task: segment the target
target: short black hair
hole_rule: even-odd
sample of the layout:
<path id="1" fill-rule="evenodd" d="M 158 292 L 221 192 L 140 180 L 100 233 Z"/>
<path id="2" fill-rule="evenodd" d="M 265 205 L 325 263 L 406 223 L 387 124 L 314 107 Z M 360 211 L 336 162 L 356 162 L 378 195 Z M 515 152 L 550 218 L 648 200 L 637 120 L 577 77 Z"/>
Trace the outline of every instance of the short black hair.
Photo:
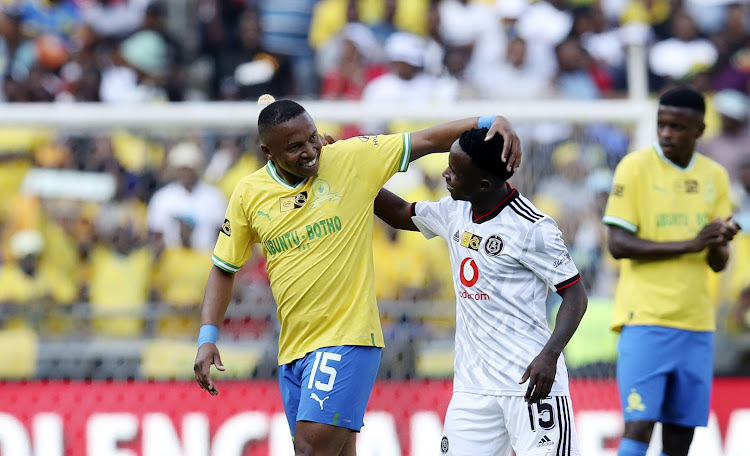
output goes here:
<path id="1" fill-rule="evenodd" d="M 701 114 L 705 114 L 705 100 L 703 95 L 699 92 L 689 87 L 681 86 L 667 91 L 660 96 L 659 103 L 662 106 L 667 106 L 679 108 L 685 108 L 693 110 Z"/>
<path id="2" fill-rule="evenodd" d="M 261 139 L 267 131 L 276 126 L 284 123 L 306 112 L 304 108 L 299 104 L 291 100 L 276 100 L 261 110 L 258 119 L 258 128 Z"/>
<path id="3" fill-rule="evenodd" d="M 485 141 L 488 132 L 487 128 L 473 128 L 463 132 L 459 138 L 459 145 L 464 152 L 468 154 L 471 159 L 473 164 L 482 170 L 502 179 L 507 180 L 513 175 L 513 171 L 508 171 L 506 167 L 506 162 L 501 161 L 501 156 L 504 140 L 502 136 L 497 133 L 490 141 Z"/>

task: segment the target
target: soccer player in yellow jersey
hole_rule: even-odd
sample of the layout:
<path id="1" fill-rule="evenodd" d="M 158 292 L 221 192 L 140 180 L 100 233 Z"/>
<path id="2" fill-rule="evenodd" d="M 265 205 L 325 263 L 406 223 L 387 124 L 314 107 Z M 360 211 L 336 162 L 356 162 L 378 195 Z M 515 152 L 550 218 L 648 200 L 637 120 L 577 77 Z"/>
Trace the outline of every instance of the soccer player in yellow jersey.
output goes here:
<path id="1" fill-rule="evenodd" d="M 646 454 L 655 422 L 662 422 L 663 456 L 687 456 L 695 427 L 707 425 L 713 366 L 714 314 L 708 288 L 708 275 L 723 270 L 729 258 L 728 244 L 739 228 L 731 219 L 728 173 L 718 164 L 693 150 L 704 129 L 705 102 L 701 93 L 680 86 L 660 96 L 657 123 L 658 142 L 651 147 L 627 155 L 616 168 L 613 185 L 603 220 L 609 231 L 608 247 L 614 258 L 623 260 L 617 294 L 612 328 L 621 333 L 618 345 L 617 377 L 625 423 L 624 434 L 619 447 L 618 456 L 642 456 Z"/>
<path id="2" fill-rule="evenodd" d="M 297 455 L 355 456 L 356 434 L 362 428 L 365 409 L 380 361 L 383 338 L 375 296 L 372 252 L 374 199 L 385 182 L 398 171 L 406 171 L 409 162 L 431 152 L 447 151 L 464 130 L 478 126 L 489 127 L 488 138 L 499 132 L 509 146 L 498 152 L 498 160 L 508 158 L 508 167 L 516 167 L 520 161 L 520 143 L 509 123 L 502 117 L 471 118 L 450 122 L 412 133 L 390 135 L 360 136 L 328 145 L 303 107 L 290 100 L 279 100 L 265 107 L 259 115 L 258 126 L 262 149 L 268 159 L 266 166 L 241 180 L 232 194 L 212 259 L 214 264 L 209 277 L 202 306 L 199 346 L 194 368 L 199 385 L 213 395 L 219 393 L 209 374 L 211 363 L 224 370 L 215 341 L 232 293 L 233 275 L 249 258 L 252 244 L 260 244 L 267 259 L 267 269 L 281 325 L 279 345 L 279 384 Z"/>

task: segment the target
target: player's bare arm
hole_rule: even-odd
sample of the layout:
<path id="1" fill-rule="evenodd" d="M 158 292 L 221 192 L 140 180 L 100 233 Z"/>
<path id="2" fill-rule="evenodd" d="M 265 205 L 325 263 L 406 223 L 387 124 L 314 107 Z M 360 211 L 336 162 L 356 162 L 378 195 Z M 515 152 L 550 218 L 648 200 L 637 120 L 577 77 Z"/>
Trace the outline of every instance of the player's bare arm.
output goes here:
<path id="1" fill-rule="evenodd" d="M 235 275 L 213 266 L 208 279 L 201 309 L 201 324 L 221 327 L 227 308 L 231 299 Z M 218 390 L 210 375 L 210 368 L 213 363 L 219 371 L 225 370 L 221 360 L 219 351 L 215 343 L 204 343 L 198 349 L 194 367 L 195 377 L 201 388 L 207 391 L 212 395 L 218 395 Z"/>
<path id="2" fill-rule="evenodd" d="M 556 318 L 555 328 L 550 338 L 545 346 L 529 365 L 523 375 L 520 384 L 524 383 L 528 380 L 528 384 L 525 400 L 530 403 L 536 403 L 548 396 L 553 386 L 555 378 L 558 358 L 576 330 L 587 308 L 588 298 L 582 282 L 580 280 L 557 292 L 563 299 Z"/>
<path id="3" fill-rule="evenodd" d="M 478 118 L 474 117 L 449 122 L 411 133 L 411 161 L 433 152 L 448 151 L 459 136 L 466 130 L 477 127 Z M 497 116 L 488 130 L 487 139 L 493 138 L 495 134 L 500 134 L 504 140 L 501 160 L 508 163 L 508 170 L 517 169 L 521 164 L 522 153 L 520 140 L 509 121 L 501 116 Z"/>
<path id="4" fill-rule="evenodd" d="M 374 214 L 393 228 L 414 231 L 418 230 L 412 220 L 412 204 L 404 200 L 386 189 L 381 189 L 374 202 Z"/>
<path id="5" fill-rule="evenodd" d="M 694 253 L 701 252 L 709 246 L 729 242 L 725 239 L 730 235 L 731 231 L 726 222 L 714 221 L 705 226 L 695 238 L 683 241 L 660 242 L 643 239 L 620 227 L 612 225 L 608 225 L 608 248 L 615 259 L 629 258 L 643 260 L 658 260 L 670 258 L 688 253 Z"/>

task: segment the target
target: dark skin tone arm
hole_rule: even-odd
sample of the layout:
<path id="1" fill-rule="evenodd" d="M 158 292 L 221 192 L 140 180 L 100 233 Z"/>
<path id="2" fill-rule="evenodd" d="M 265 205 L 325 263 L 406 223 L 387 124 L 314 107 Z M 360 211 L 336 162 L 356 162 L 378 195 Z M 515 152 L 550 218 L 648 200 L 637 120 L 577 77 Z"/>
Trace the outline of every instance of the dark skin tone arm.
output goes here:
<path id="1" fill-rule="evenodd" d="M 557 365 L 557 360 L 578 326 L 587 308 L 588 299 L 582 283 L 579 281 L 557 293 L 564 299 L 557 315 L 555 328 L 551 337 L 545 346 L 529 365 L 519 383 L 529 382 L 525 396 L 525 400 L 531 403 L 536 403 L 548 396 L 554 383 Z M 375 214 L 393 228 L 416 231 L 417 229 L 411 218 L 411 203 L 407 202 L 386 189 L 381 189 L 375 201 Z"/>
<path id="2" fill-rule="evenodd" d="M 411 218 L 411 204 L 386 189 L 381 189 L 374 202 L 374 213 L 381 219 L 393 228 L 405 230 L 416 231 L 418 230 Z"/>
<path id="3" fill-rule="evenodd" d="M 628 258 L 643 260 L 660 260 L 670 258 L 688 253 L 696 253 L 708 248 L 707 261 L 712 270 L 716 272 L 723 270 L 728 261 L 729 255 L 728 242 L 732 240 L 738 229 L 737 223 L 717 219 L 703 227 L 695 238 L 683 241 L 665 242 L 660 242 L 643 239 L 620 227 L 611 225 L 608 228 L 608 248 L 615 259 Z"/>
<path id="4" fill-rule="evenodd" d="M 213 265 L 208 279 L 206 289 L 201 308 L 201 324 L 209 324 L 221 327 L 225 313 L 232 297 L 234 274 L 229 273 Z M 201 388 L 207 391 L 212 395 L 218 395 L 218 390 L 210 375 L 210 368 L 213 363 L 219 371 L 225 371 L 218 349 L 214 343 L 203 343 L 198 350 L 194 366 L 195 377 Z"/>
<path id="5" fill-rule="evenodd" d="M 432 152 L 449 151 L 454 141 L 465 131 L 477 127 L 478 117 L 474 117 L 449 122 L 411 133 L 411 162 Z M 516 169 L 520 166 L 522 153 L 520 141 L 509 121 L 501 116 L 497 116 L 488 131 L 487 140 L 491 139 L 495 134 L 499 134 L 504 138 L 504 143 L 501 158 L 502 162 L 507 162 L 507 170 Z"/>
<path id="6" fill-rule="evenodd" d="M 556 372 L 558 358 L 578 327 L 587 307 L 588 299 L 585 289 L 581 281 L 579 281 L 557 292 L 563 299 L 556 318 L 555 328 L 549 340 L 540 353 L 534 358 L 525 371 L 519 384 L 529 381 L 528 387 L 524 399 L 530 403 L 536 403 L 548 396 L 553 386 Z"/>

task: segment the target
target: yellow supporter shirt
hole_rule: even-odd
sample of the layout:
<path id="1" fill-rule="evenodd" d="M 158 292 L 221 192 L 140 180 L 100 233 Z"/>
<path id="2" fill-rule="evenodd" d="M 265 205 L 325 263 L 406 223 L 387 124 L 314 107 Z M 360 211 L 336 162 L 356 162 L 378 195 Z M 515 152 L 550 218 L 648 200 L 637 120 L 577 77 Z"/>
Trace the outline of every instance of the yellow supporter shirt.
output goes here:
<path id="1" fill-rule="evenodd" d="M 412 288 L 422 288 L 429 284 L 428 265 L 420 241 L 424 240 L 417 239 L 415 243 L 413 237 L 409 236 L 410 232 L 399 231 L 395 240 L 390 239 L 388 229 L 383 226 L 377 226 L 373 242 L 375 281 L 375 287 L 376 295 L 379 300 L 396 300 L 402 298 L 403 291 Z"/>
<path id="2" fill-rule="evenodd" d="M 100 246 L 91 254 L 91 275 L 89 296 L 91 311 L 96 318 L 92 318 L 92 327 L 97 334 L 112 336 L 139 336 L 144 326 L 144 318 L 141 313 L 145 311 L 148 302 L 151 276 L 152 257 L 148 248 L 141 248 L 124 255 Z"/>
<path id="3" fill-rule="evenodd" d="M 180 246 L 166 249 L 159 260 L 155 269 L 153 284 L 162 299 L 174 308 L 173 313 L 160 317 L 157 326 L 157 334 L 165 336 L 192 336 L 197 332 L 200 325 L 200 314 L 195 310 L 200 305 L 211 268 L 211 253 Z"/>
<path id="4" fill-rule="evenodd" d="M 38 304 L 40 300 L 50 299 L 58 304 L 68 304 L 74 301 L 78 295 L 78 290 L 73 282 L 51 268 L 40 268 L 35 277 L 27 276 L 15 262 L 4 263 L 0 268 L 0 303 L 8 302 L 18 304 Z"/>
<path id="5" fill-rule="evenodd" d="M 616 168 L 612 190 L 605 212 L 604 223 L 621 227 L 644 239 L 660 242 L 682 241 L 694 238 L 703 227 L 717 217 L 727 218 L 731 213 L 729 194 L 729 179 L 726 170 L 714 161 L 698 153 L 694 153 L 692 161 L 684 170 L 665 158 L 659 144 L 627 155 Z M 623 259 L 613 315 L 613 329 L 618 330 L 624 325 L 657 325 L 699 331 L 711 331 L 715 329 L 714 310 L 709 294 L 708 282 L 710 271 L 705 251 L 662 260 L 645 260 Z"/>
<path id="6" fill-rule="evenodd" d="M 374 198 L 385 182 L 395 173 L 407 170 L 410 154 L 410 134 L 355 137 L 325 146 L 320 156 L 318 174 L 293 185 L 286 183 L 278 174 L 272 162 L 240 181 L 230 199 L 225 222 L 219 235 L 212 260 L 216 266 L 233 274 L 250 258 L 252 244 L 260 243 L 267 259 L 267 271 L 276 303 L 281 329 L 279 344 L 279 364 L 286 364 L 322 347 L 343 345 L 384 346 L 374 288 L 372 243 Z"/>

